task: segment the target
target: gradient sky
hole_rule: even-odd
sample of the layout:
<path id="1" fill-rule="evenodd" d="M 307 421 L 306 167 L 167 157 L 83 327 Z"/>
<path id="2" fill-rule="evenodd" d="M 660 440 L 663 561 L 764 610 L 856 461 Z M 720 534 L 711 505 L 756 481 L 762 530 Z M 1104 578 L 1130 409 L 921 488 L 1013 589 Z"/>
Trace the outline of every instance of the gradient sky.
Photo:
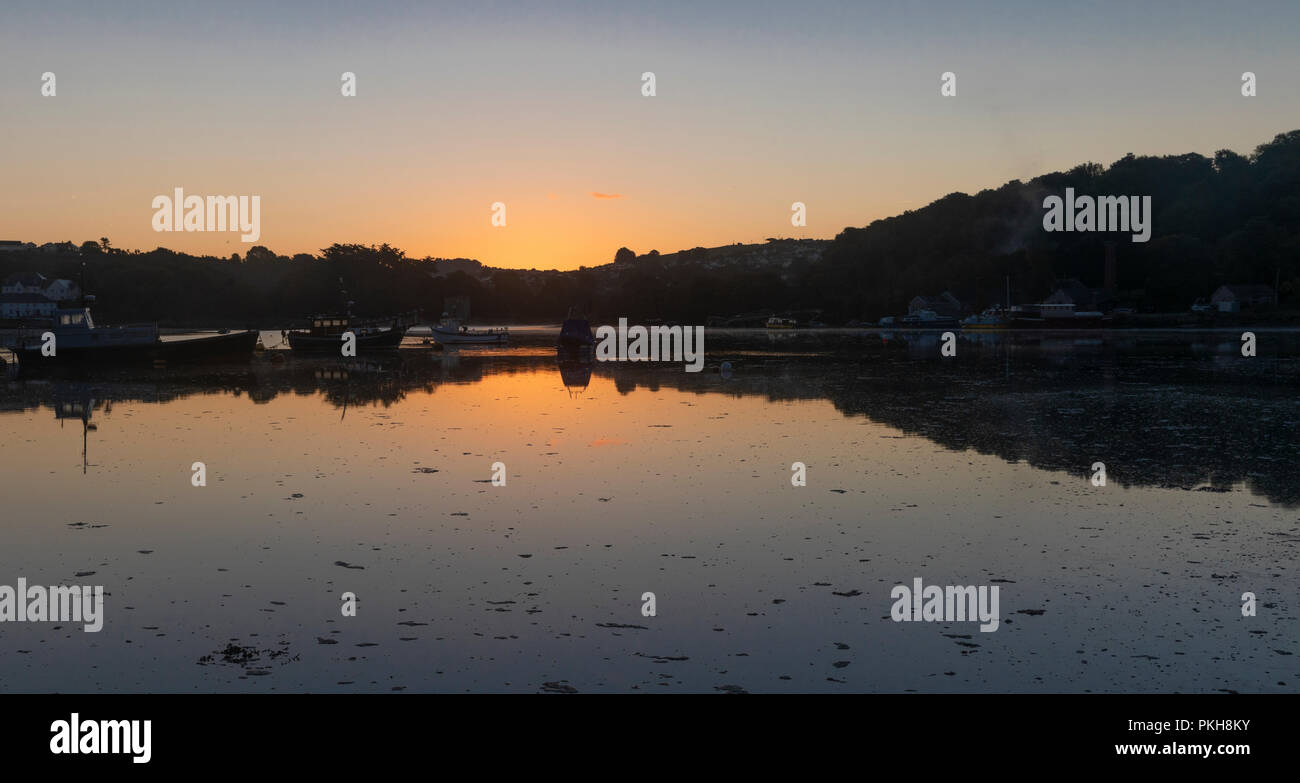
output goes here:
<path id="1" fill-rule="evenodd" d="M 154 233 L 150 200 L 181 186 L 192 195 L 261 195 L 263 244 L 282 254 L 317 251 L 333 242 L 391 243 L 413 256 L 473 257 L 491 265 L 564 269 L 609 262 L 618 246 L 666 251 L 783 236 L 832 237 L 843 228 L 915 208 L 953 191 L 971 192 L 1090 160 L 1108 164 L 1125 154 L 1246 151 L 1300 125 L 1300 2 L 1119 2 L 746 2 L 354 3 L 320 2 L 111 3 L 3 0 L 0 29 L 0 239 L 77 242 L 106 235 L 118 247 L 243 254 L 250 246 L 231 233 Z M 957 97 L 940 98 L 940 73 L 957 73 Z M 1240 75 L 1257 73 L 1259 97 L 1240 97 Z M 340 73 L 357 73 L 358 97 L 340 96 Z M 794 200 L 808 204 L 807 228 L 789 223 Z M 56 73 L 58 96 L 41 97 L 41 73 Z M 507 227 L 491 227 L 491 203 L 507 204 Z M 658 95 L 640 93 L 642 71 L 655 71 Z"/>

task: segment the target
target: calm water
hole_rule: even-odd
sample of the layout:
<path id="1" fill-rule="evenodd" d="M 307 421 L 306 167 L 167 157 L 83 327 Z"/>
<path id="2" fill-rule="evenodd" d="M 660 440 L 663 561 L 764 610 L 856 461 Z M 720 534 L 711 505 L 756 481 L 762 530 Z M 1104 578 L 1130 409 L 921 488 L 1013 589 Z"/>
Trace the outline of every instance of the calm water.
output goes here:
<path id="1" fill-rule="evenodd" d="M 1239 334 L 1176 332 L 965 336 L 954 359 L 941 359 L 937 335 L 848 332 L 812 335 L 710 330 L 706 371 L 687 375 L 679 364 L 558 365 L 545 330 L 519 330 L 513 346 L 437 353 L 412 338 L 399 353 L 345 361 L 267 353 L 244 365 L 31 376 L 0 384 L 0 584 L 102 584 L 108 593 L 101 633 L 64 623 L 0 624 L 0 691 L 714 691 L 1215 691 L 1294 691 L 1300 683 L 1296 577 L 1300 538 L 1300 334 L 1260 331 L 1258 357 L 1241 358 Z M 990 634 L 966 622 L 892 622 L 890 588 L 919 578 L 936 585 L 999 585 L 1002 627 Z M 791 486 L 794 461 L 807 464 L 807 487 Z M 357 595 L 356 617 L 341 616 L 341 593 Z M 191 486 L 193 462 L 206 463 L 207 487 Z M 1242 593 L 1258 596 L 1257 616 L 1242 617 Z M 641 615 L 643 592 L 655 593 L 657 616 Z M 1106 463 L 1107 486 L 1091 483 L 1093 462 Z M 505 463 L 507 486 L 492 485 L 493 462 Z M 231 643 L 247 654 L 222 658 Z"/>

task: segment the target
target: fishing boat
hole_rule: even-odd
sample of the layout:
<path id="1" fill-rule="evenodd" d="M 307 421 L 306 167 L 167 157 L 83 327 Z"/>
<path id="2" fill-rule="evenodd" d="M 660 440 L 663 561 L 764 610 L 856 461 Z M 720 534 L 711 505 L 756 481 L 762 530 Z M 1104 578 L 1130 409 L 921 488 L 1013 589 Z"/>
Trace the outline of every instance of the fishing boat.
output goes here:
<path id="1" fill-rule="evenodd" d="M 594 346 L 595 339 L 589 323 L 587 319 L 570 317 L 563 322 L 560 333 L 557 339 L 557 348 L 564 350 L 578 350 Z"/>
<path id="2" fill-rule="evenodd" d="M 958 327 L 958 321 L 955 317 L 941 316 L 932 310 L 924 309 L 910 313 L 903 317 L 898 325 L 902 328 L 949 329 Z"/>
<path id="3" fill-rule="evenodd" d="M 980 315 L 972 315 L 960 321 L 963 330 L 991 330 L 1004 329 L 1009 326 L 1009 319 L 1001 307 L 995 306 L 986 309 Z"/>
<path id="4" fill-rule="evenodd" d="M 457 319 L 450 317 L 445 312 L 439 324 L 430 327 L 432 338 L 437 342 L 444 345 L 457 344 L 505 344 L 508 339 L 508 329 L 504 328 L 494 329 L 471 329 L 464 325 Z"/>
<path id="5" fill-rule="evenodd" d="M 1026 306 L 1016 306 L 1011 309 L 1009 323 L 1014 328 L 1049 329 L 1080 329 L 1097 328 L 1109 325 L 1111 318 L 1100 311 L 1076 311 L 1073 303 L 1040 303 Z"/>
<path id="6" fill-rule="evenodd" d="M 6 331 L 0 341 L 20 357 L 21 364 L 28 371 L 48 365 L 103 362 L 112 363 L 183 362 L 233 358 L 250 358 L 258 337 L 257 331 L 247 330 L 200 337 L 161 339 L 156 324 L 105 326 L 96 325 L 88 306 L 58 309 L 45 325 Z"/>
<path id="7" fill-rule="evenodd" d="M 289 330 L 285 336 L 292 350 L 306 352 L 340 352 L 343 344 L 343 335 L 350 332 L 355 337 L 355 346 L 359 354 L 364 349 L 376 350 L 393 349 L 399 347 L 410 324 L 405 316 L 398 316 L 382 319 L 360 320 L 350 314 L 340 315 L 322 315 L 314 317 L 309 330 Z"/>
<path id="8" fill-rule="evenodd" d="M 797 323 L 796 319 L 773 316 L 766 320 L 766 328 L 773 329 L 792 329 L 796 327 Z"/>

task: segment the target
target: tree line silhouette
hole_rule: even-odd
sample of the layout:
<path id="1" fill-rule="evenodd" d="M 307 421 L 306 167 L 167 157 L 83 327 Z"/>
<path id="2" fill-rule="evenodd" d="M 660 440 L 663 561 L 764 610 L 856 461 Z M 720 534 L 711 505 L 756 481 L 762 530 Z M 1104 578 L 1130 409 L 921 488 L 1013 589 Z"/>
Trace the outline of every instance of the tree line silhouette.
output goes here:
<path id="1" fill-rule="evenodd" d="M 1193 153 L 1157 157 L 1127 155 L 1106 167 L 1094 162 L 972 194 L 951 193 L 924 207 L 843 231 L 816 255 L 780 264 L 787 239 L 756 245 L 640 255 L 621 247 L 610 264 L 569 271 L 492 269 L 464 259 L 412 258 L 390 245 L 333 244 L 317 254 L 279 255 L 260 245 L 228 258 L 189 255 L 162 248 L 146 252 L 117 249 L 105 238 L 70 252 L 19 251 L 0 254 L 0 274 L 36 270 L 52 278 L 84 279 L 86 291 L 97 295 L 96 314 L 104 322 L 149 320 L 172 325 L 289 325 L 316 313 L 341 311 L 350 301 L 359 316 L 418 310 L 437 318 L 446 297 L 469 297 L 475 320 L 506 322 L 558 322 L 572 305 L 599 319 L 628 318 L 704 323 L 706 318 L 746 312 L 821 311 L 829 324 L 902 313 L 913 296 L 951 291 L 972 311 L 1003 301 L 1009 277 L 1015 303 L 1039 301 L 1059 279 L 1076 278 L 1095 288 L 1103 284 L 1104 242 L 1116 242 L 1118 300 L 1139 309 L 1180 313 L 1224 283 L 1279 283 L 1280 306 L 1300 310 L 1300 130 L 1278 135 L 1246 156 L 1224 149 L 1209 157 Z M 1062 194 L 1070 186 L 1080 195 L 1152 196 L 1153 228 L 1149 242 L 1132 243 L 1129 233 L 1048 233 L 1042 227 L 1044 196 Z"/>

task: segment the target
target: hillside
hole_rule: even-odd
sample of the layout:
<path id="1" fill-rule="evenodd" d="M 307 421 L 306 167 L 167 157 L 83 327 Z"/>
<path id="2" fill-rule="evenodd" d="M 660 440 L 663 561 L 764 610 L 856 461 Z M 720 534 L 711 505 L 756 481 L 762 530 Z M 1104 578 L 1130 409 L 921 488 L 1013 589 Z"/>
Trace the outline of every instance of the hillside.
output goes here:
<path id="1" fill-rule="evenodd" d="M 238 323 L 285 324 L 315 312 L 337 310 L 347 298 L 364 315 L 420 309 L 436 317 L 446 296 L 469 296 L 474 319 L 504 322 L 556 322 L 574 305 L 601 319 L 665 320 L 705 324 L 707 318 L 757 312 L 817 311 L 830 323 L 901 313 L 913 296 L 951 291 L 971 311 L 1003 300 L 1009 276 L 1014 302 L 1037 302 L 1060 279 L 1076 278 L 1092 288 L 1103 285 L 1104 243 L 1116 243 L 1118 301 L 1139 310 L 1181 312 L 1223 283 L 1279 284 L 1281 308 L 1300 309 L 1300 130 L 1279 135 L 1247 156 L 1223 149 L 1210 158 L 1193 153 L 1155 157 L 1126 156 L 1106 167 L 1092 162 L 970 195 L 954 192 L 922 208 L 841 232 L 834 240 L 779 239 L 662 254 L 619 249 L 610 263 L 571 271 L 498 269 L 471 259 L 413 259 L 387 245 L 333 244 L 318 255 L 281 256 L 260 245 L 229 259 L 190 256 L 162 248 L 147 252 L 118 250 L 106 241 L 15 249 L 0 253 L 0 276 L 30 271 L 77 280 L 85 263 L 86 289 L 98 296 L 97 311 L 105 321 L 153 320 L 176 325 Z M 1050 233 L 1043 229 L 1043 199 L 1070 187 L 1080 195 L 1150 196 L 1153 214 L 1150 240 L 1133 243 L 1130 232 Z"/>
<path id="2" fill-rule="evenodd" d="M 915 211 L 842 232 L 803 282 L 804 291 L 818 297 L 825 307 L 839 313 L 872 315 L 899 311 L 911 296 L 949 290 L 974 310 L 1004 300 L 1006 275 L 1012 277 L 1012 301 L 1037 301 L 1057 279 L 1074 277 L 1093 287 L 1103 284 L 1104 242 L 1115 241 L 1120 299 L 1140 309 L 1182 311 L 1222 283 L 1273 283 L 1281 276 L 1281 305 L 1295 308 L 1300 290 L 1300 131 L 1292 131 L 1258 147 L 1249 157 L 1223 149 L 1210 158 L 1195 154 L 1148 157 L 1126 156 L 1107 167 L 1092 163 L 971 195 L 953 193 Z M 1151 240 L 1136 244 L 1129 233 L 1050 233 L 1042 229 L 1044 196 L 1061 195 L 1068 186 L 1086 195 L 1150 195 L 1154 214 Z"/>

